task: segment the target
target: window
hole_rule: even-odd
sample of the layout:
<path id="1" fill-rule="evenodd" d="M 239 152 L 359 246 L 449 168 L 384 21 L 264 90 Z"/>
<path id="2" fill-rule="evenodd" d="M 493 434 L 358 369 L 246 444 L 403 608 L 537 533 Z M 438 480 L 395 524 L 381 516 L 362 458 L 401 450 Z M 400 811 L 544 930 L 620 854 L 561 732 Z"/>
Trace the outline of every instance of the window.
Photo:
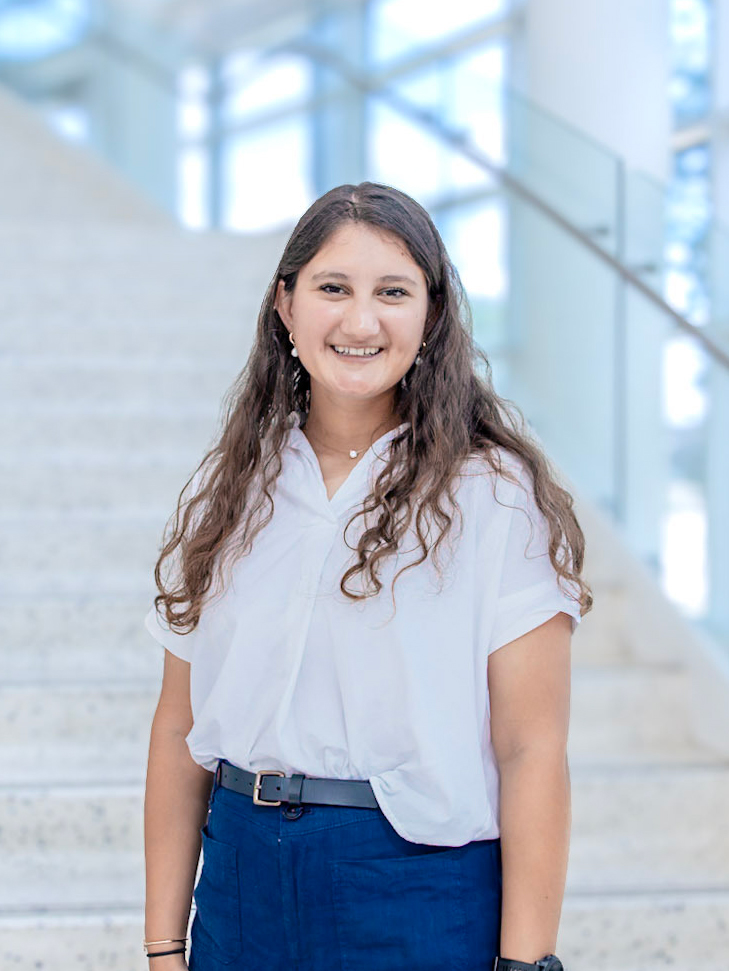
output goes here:
<path id="1" fill-rule="evenodd" d="M 45 56 L 79 41 L 88 29 L 90 17 L 88 0 L 31 0 L 31 2 L 5 4 L 0 10 L 0 57 L 17 61 Z"/>

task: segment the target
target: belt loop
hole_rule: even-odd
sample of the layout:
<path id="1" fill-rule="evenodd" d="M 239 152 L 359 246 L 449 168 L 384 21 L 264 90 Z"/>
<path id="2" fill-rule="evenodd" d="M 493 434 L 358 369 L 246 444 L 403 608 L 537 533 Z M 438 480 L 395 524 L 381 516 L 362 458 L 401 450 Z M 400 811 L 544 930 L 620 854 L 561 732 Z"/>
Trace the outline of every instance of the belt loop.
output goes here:
<path id="1" fill-rule="evenodd" d="M 292 805 L 301 805 L 301 794 L 305 775 L 297 773 L 291 775 L 291 781 L 288 794 L 287 802 Z"/>

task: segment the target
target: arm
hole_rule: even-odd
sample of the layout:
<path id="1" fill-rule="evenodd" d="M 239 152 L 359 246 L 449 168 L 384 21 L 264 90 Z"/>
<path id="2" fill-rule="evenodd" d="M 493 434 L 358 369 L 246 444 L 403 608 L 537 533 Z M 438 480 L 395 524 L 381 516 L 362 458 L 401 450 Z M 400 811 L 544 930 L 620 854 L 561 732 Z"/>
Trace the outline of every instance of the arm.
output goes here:
<path id="1" fill-rule="evenodd" d="M 571 796 L 567 749 L 569 716 L 571 619 L 562 611 L 539 626 L 489 655 L 488 675 L 491 704 L 491 736 L 500 774 L 500 809 L 503 885 L 500 956 L 529 963 L 555 952 L 567 870 L 571 821 Z"/>
<path id="2" fill-rule="evenodd" d="M 204 825 L 213 776 L 191 758 L 185 739 L 192 725 L 189 689 L 189 663 L 165 650 L 163 685 L 151 729 L 144 809 L 144 834 L 146 875 L 145 940 L 160 940 L 186 937 L 201 844 L 200 829 Z M 152 971 L 168 971 L 187 968 L 184 954 L 172 954 L 147 961 Z M 166 951 L 184 946 L 180 944 L 150 946 L 149 952 Z"/>

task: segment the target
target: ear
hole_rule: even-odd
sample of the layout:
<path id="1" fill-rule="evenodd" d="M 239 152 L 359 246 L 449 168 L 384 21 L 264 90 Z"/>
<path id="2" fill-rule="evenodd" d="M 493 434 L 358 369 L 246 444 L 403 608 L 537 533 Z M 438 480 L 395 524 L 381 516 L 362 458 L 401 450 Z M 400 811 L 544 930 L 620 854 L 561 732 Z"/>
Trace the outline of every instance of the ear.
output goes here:
<path id="1" fill-rule="evenodd" d="M 280 279 L 277 284 L 276 295 L 274 302 L 274 308 L 278 311 L 279 315 L 289 331 L 291 331 L 292 327 L 290 309 L 290 305 L 292 294 L 286 292 L 284 280 Z"/>

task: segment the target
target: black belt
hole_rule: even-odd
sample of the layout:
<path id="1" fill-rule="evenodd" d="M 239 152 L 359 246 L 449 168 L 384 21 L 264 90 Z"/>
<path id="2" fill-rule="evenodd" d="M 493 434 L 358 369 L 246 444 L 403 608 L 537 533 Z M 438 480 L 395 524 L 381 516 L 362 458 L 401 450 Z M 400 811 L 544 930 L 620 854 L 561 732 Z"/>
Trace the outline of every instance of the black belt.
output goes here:
<path id="1" fill-rule="evenodd" d="M 374 792 L 368 780 L 350 780 L 308 777 L 299 773 L 288 776 L 281 770 L 263 770 L 252 772 L 220 760 L 216 772 L 216 778 L 220 786 L 251 796 L 255 804 L 277 806 L 284 802 L 294 805 L 312 803 L 369 808 L 379 808 Z"/>

